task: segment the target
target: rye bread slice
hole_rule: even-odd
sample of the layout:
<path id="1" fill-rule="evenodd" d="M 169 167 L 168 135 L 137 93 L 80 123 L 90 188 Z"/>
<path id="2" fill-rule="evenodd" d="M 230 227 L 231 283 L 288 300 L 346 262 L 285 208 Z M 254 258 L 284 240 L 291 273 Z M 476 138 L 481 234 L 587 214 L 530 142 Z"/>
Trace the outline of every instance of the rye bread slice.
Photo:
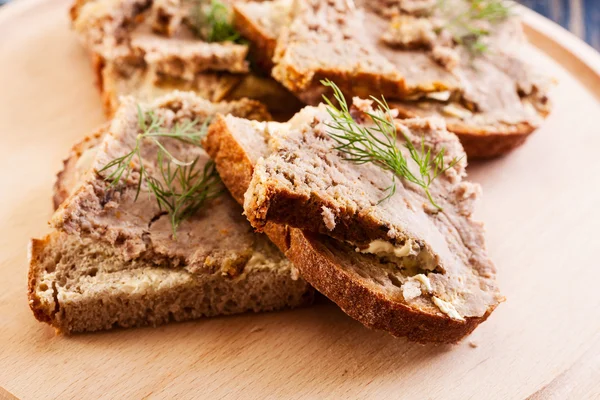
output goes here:
<path id="1" fill-rule="evenodd" d="M 299 278 L 292 264 L 267 239 L 251 233 L 256 239 L 252 247 L 247 248 L 251 255 L 238 275 L 232 276 L 222 273 L 218 268 L 215 272 L 192 273 L 182 266 L 157 265 L 146 260 L 134 261 L 124 259 L 122 254 L 113 246 L 91 239 L 84 239 L 56 231 L 40 239 L 32 239 L 29 248 L 29 304 L 36 318 L 53 326 L 58 332 L 64 334 L 143 326 L 154 326 L 170 322 L 246 312 L 262 312 L 309 305 L 312 301 L 312 290 L 305 281 Z"/>
<path id="2" fill-rule="evenodd" d="M 138 204 L 131 201 L 132 180 L 120 188 L 109 188 L 98 170 L 107 152 L 118 151 L 135 133 L 127 123 L 137 111 L 133 99 L 127 98 L 118 117 L 75 146 L 67 159 L 55 185 L 54 203 L 63 205 L 56 214 L 69 219 L 69 228 L 56 230 L 42 239 L 33 239 L 30 244 L 29 293 L 30 305 L 37 319 L 50 324 L 63 333 L 158 324 L 207 316 L 232 314 L 247 311 L 267 311 L 310 304 L 313 290 L 304 280 L 300 279 L 293 265 L 263 235 L 255 233 L 241 214 L 242 210 L 226 193 L 209 203 L 181 227 L 179 238 L 174 238 L 166 216 L 157 211 L 144 187 Z M 262 106 L 253 101 L 213 104 L 189 94 L 176 93 L 155 102 L 149 109 L 171 119 L 169 123 L 191 118 L 203 121 L 217 111 L 257 118 L 269 117 Z M 202 155 L 202 149 L 177 146 L 167 140 L 163 144 L 178 156 L 193 154 Z M 141 242 L 147 246 L 143 252 L 133 256 L 127 245 Z M 112 226 L 121 232 L 119 243 L 112 242 L 107 234 Z M 144 152 L 144 160 L 151 169 L 153 152 Z M 86 226 L 77 230 L 78 223 Z"/>
<path id="3" fill-rule="evenodd" d="M 180 64 L 181 68 L 171 68 L 168 63 L 164 63 L 167 73 L 161 72 L 155 67 L 142 60 L 133 63 L 131 58 L 107 59 L 100 53 L 90 50 L 92 65 L 96 78 L 96 84 L 100 92 L 105 113 L 111 119 L 119 105 L 119 99 L 124 96 L 133 96 L 142 102 L 148 102 L 176 90 L 193 92 L 199 96 L 213 102 L 238 100 L 244 98 L 251 98 L 262 102 L 279 119 L 283 118 L 287 119 L 302 107 L 302 103 L 292 94 L 272 78 L 251 73 L 245 74 L 209 70 L 210 63 L 192 59 L 181 61 L 186 57 L 178 57 L 182 60 L 172 60 L 174 65 Z M 174 38 L 161 38 L 162 42 L 169 43 Z M 226 62 L 214 54 L 216 63 Z"/>
<path id="4" fill-rule="evenodd" d="M 108 62 L 98 55 L 92 55 L 92 61 L 97 77 L 97 84 L 100 91 L 105 112 L 109 118 L 113 116 L 120 104 L 120 99 L 125 96 L 132 96 L 142 102 L 149 102 L 176 90 L 181 91 L 192 92 L 198 96 L 213 102 L 219 102 L 227 99 L 239 84 L 246 79 L 246 75 L 238 75 L 215 72 L 208 72 L 195 75 L 192 79 L 184 79 L 159 77 L 144 67 L 132 69 L 117 62 Z M 238 94 L 237 98 L 242 98 Z"/>
<path id="5" fill-rule="evenodd" d="M 246 58 L 249 47 L 228 41 L 209 43 L 198 37 L 186 21 L 192 19 L 187 1 L 165 6 L 165 2 L 144 0 L 99 0 L 79 5 L 76 12 L 72 12 L 72 25 L 86 48 L 106 60 L 127 63 L 133 67 L 144 63 L 158 74 L 170 76 L 185 77 L 206 71 L 225 71 L 233 73 L 248 73 L 248 65 Z M 170 27 L 164 28 L 165 22 Z"/>
<path id="6" fill-rule="evenodd" d="M 250 221 L 267 235 L 295 264 L 308 282 L 340 306 L 346 313 L 367 326 L 421 342 L 450 343 L 458 341 L 485 320 L 502 299 L 495 280 L 495 268 L 486 253 L 482 225 L 471 218 L 472 204 L 479 192 L 479 187 L 463 180 L 465 163 L 464 159 L 435 182 L 432 190 L 444 211 L 437 212 L 418 187 L 399 180 L 396 195 L 380 204 L 391 181 L 390 175 L 371 165 L 357 166 L 346 161 L 332 148 L 332 141 L 324 131 L 328 115 L 324 108 L 307 107 L 287 123 L 259 123 L 229 116 L 219 116 L 209 129 L 205 147 L 215 162 L 224 182 L 236 200 L 245 205 L 245 212 Z M 415 143 L 423 137 L 426 145 L 436 151 L 445 148 L 447 160 L 464 154 L 456 137 L 446 132 L 442 121 L 413 120 L 397 123 Z M 401 248 L 409 244 L 411 255 L 396 261 L 390 254 L 371 254 L 364 252 L 374 240 Z"/>
<path id="7" fill-rule="evenodd" d="M 195 38 L 185 23 L 182 14 L 190 11 L 180 1 L 123 0 L 100 0 L 96 1 L 76 1 L 71 10 L 72 26 L 90 55 L 107 116 L 112 117 L 119 104 L 119 97 L 132 95 L 144 103 L 175 90 L 193 91 L 198 95 L 214 102 L 222 101 L 225 97 L 240 81 L 248 70 L 246 59 L 247 46 L 230 43 L 207 43 Z"/>
<path id="8" fill-rule="evenodd" d="M 237 6 L 242 11 L 236 12 L 236 23 L 244 29 L 252 43 L 276 43 L 276 49 L 258 53 L 265 57 L 260 64 L 273 64 L 273 76 L 308 104 L 318 104 L 326 90 L 320 84 L 321 79 L 330 78 L 349 96 L 383 95 L 388 99 L 396 99 L 389 104 L 399 109 L 402 117 L 439 116 L 447 120 L 448 129 L 460 136 L 469 157 L 487 158 L 504 154 L 521 144 L 540 124 L 551 108 L 547 95 L 551 81 L 539 73 L 534 65 L 529 65 L 526 44 L 519 18 L 513 15 L 493 28 L 492 34 L 485 37 L 491 51 L 475 56 L 453 45 L 447 33 L 436 38 L 436 26 L 444 17 L 430 1 L 417 3 L 324 1 L 316 0 L 302 3 L 287 14 L 293 18 L 292 24 L 280 24 L 265 20 L 271 13 L 241 12 L 247 10 L 281 7 L 287 2 L 277 1 L 255 5 L 250 3 Z M 462 7 L 469 3 L 461 0 L 446 3 L 448 7 Z M 456 67 L 449 68 L 450 63 L 458 63 Z"/>
<path id="9" fill-rule="evenodd" d="M 140 128 L 140 115 L 149 121 L 149 112 L 162 124 L 161 129 L 171 129 L 175 126 L 194 119 L 200 125 L 220 112 L 242 115 L 252 119 L 267 119 L 271 117 L 259 103 L 247 100 L 229 103 L 211 103 L 190 93 L 174 92 L 147 104 L 139 103 L 133 98 L 125 98 L 95 154 L 89 169 L 78 182 L 67 200 L 63 202 L 51 219 L 51 224 L 55 229 L 82 236 L 90 236 L 120 247 L 132 259 L 145 255 L 158 258 L 175 256 L 162 252 L 175 243 L 177 256 L 188 264 L 194 264 L 195 268 L 201 268 L 206 254 L 195 251 L 193 241 L 183 240 L 173 242 L 173 232 L 166 228 L 170 225 L 169 218 L 160 208 L 155 198 L 151 195 L 145 181 L 141 188 L 142 192 L 137 196 L 140 167 L 138 157 L 132 159 L 132 171 L 117 188 L 105 179 L 114 169 L 98 172 L 111 161 L 125 155 L 135 147 Z M 198 165 L 196 169 L 200 171 L 210 159 L 202 148 L 173 139 L 161 138 L 161 145 L 178 160 L 188 161 L 197 160 Z M 142 161 L 147 174 L 161 177 L 158 165 L 158 147 L 148 140 L 141 143 Z M 180 236 L 197 236 L 199 227 L 185 219 L 179 228 Z M 234 235 L 228 235 L 226 240 L 221 240 L 225 253 L 227 241 L 236 242 Z M 227 201 L 225 196 L 214 200 L 215 204 Z M 223 209 L 224 216 L 228 213 Z"/>
<path id="10" fill-rule="evenodd" d="M 119 99 L 123 96 L 133 96 L 142 102 L 147 102 L 169 93 L 174 90 L 190 91 L 210 101 L 236 100 L 246 97 L 261 101 L 276 115 L 288 118 L 302 107 L 296 97 L 271 78 L 249 73 L 246 60 L 247 46 L 228 43 L 206 43 L 193 38 L 185 24 L 191 3 L 170 0 L 149 2 L 129 1 L 114 3 L 104 0 L 94 5 L 79 0 L 72 8 L 72 19 L 74 27 L 90 54 L 106 116 L 112 117 L 119 105 Z M 134 22 L 144 18 L 144 22 Z"/>

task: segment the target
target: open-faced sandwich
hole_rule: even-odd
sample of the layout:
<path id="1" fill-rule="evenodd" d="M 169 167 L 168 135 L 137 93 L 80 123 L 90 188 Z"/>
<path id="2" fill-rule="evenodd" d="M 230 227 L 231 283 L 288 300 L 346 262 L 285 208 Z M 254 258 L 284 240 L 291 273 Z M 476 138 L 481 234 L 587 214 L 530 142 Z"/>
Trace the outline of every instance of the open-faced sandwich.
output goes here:
<path id="1" fill-rule="evenodd" d="M 458 341 L 486 319 L 503 298 L 499 293 L 495 278 L 495 267 L 486 253 L 482 224 L 471 219 L 473 205 L 480 192 L 479 186 L 465 181 L 465 154 L 456 136 L 448 132 L 440 119 L 393 119 L 394 113 L 382 102 L 373 110 L 371 101 L 356 99 L 350 109 L 337 90 L 340 107 L 322 104 L 317 107 L 306 107 L 286 123 L 253 121 L 233 116 L 218 116 L 205 139 L 205 148 L 214 160 L 223 181 L 237 201 L 244 206 L 245 214 L 253 226 L 267 235 L 297 267 L 308 282 L 339 305 L 346 313 L 368 326 L 421 342 L 449 343 Z"/>
<path id="2" fill-rule="evenodd" d="M 139 106 L 133 98 L 124 98 L 113 120 L 74 148 L 56 185 L 54 201 L 58 208 L 50 221 L 55 231 L 41 239 L 32 239 L 30 247 L 29 291 L 30 305 L 37 319 L 48 323 L 64 333 L 158 324 L 207 316 L 232 314 L 247 311 L 266 311 L 309 304 L 312 299 L 312 289 L 298 274 L 294 266 L 264 235 L 256 233 L 242 215 L 242 209 L 224 189 L 212 162 L 199 143 L 209 121 L 216 112 L 252 119 L 264 119 L 269 117 L 264 107 L 251 100 L 215 104 L 188 93 L 174 93 Z"/>
<path id="3" fill-rule="evenodd" d="M 469 157 L 489 157 L 503 154 L 523 143 L 526 137 L 537 128 L 550 109 L 547 93 L 550 80 L 540 75 L 527 58 L 527 47 L 519 18 L 514 14 L 509 3 L 498 0 L 311 0 L 304 1 L 277 0 L 269 2 L 236 3 L 234 7 L 236 27 L 253 43 L 255 56 L 264 60 L 259 64 L 272 71 L 272 76 L 306 103 L 315 104 L 320 102 L 324 89 L 319 82 L 325 78 L 335 81 L 347 96 L 384 96 L 402 117 L 439 116 L 445 118 L 449 131 L 457 133 Z"/>
<path id="4" fill-rule="evenodd" d="M 248 97 L 263 101 L 273 112 L 284 113 L 299 108 L 299 102 L 288 92 L 272 79 L 251 73 L 248 59 L 248 46 L 230 24 L 231 15 L 230 2 L 190 0 L 77 0 L 71 9 L 71 18 L 74 29 L 90 54 L 107 115 L 113 115 L 118 105 L 120 96 L 131 95 L 142 101 L 148 101 L 174 90 L 193 91 L 198 95 L 211 101 L 231 100 Z"/>
<path id="5" fill-rule="evenodd" d="M 214 315 L 295 307 L 310 303 L 315 287 L 363 325 L 422 343 L 456 343 L 488 318 L 503 298 L 497 286 L 495 266 L 487 255 L 482 224 L 471 217 L 481 187 L 466 180 L 466 156 L 486 157 L 504 153 L 522 142 L 548 112 L 545 80 L 536 75 L 520 53 L 524 45 L 520 23 L 505 4 L 494 0 L 381 0 L 377 1 L 327 0 L 219 1 L 163 0 L 77 0 L 71 11 L 73 26 L 93 56 L 110 121 L 74 147 L 55 185 L 52 233 L 30 243 L 29 302 L 36 317 L 64 333 L 157 324 Z M 276 122 L 261 102 L 246 99 L 231 100 L 243 96 L 264 100 L 272 111 L 297 113 L 286 122 Z M 251 67 L 274 78 L 263 78 L 250 72 Z"/>

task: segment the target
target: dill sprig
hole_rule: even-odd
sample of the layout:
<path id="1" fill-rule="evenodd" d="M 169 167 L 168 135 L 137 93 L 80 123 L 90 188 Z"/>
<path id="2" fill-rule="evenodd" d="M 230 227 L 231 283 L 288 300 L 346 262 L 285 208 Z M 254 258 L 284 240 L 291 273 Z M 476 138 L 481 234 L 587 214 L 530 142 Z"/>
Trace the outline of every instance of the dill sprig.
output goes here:
<path id="1" fill-rule="evenodd" d="M 327 110 L 333 121 L 326 124 L 331 129 L 328 133 L 337 144 L 335 149 L 343 153 L 346 160 L 359 164 L 372 163 L 385 170 L 392 172 L 392 183 L 386 190 L 387 194 L 383 201 L 394 195 L 396 191 L 396 177 L 402 178 L 419 186 L 425 191 L 427 197 L 433 206 L 440 210 L 442 209 L 435 201 L 430 191 L 430 185 L 437 177 L 457 164 L 461 159 L 454 158 L 449 165 L 445 165 L 444 158 L 445 150 L 444 146 L 436 155 L 432 154 L 431 148 L 426 148 L 423 139 L 418 150 L 408 137 L 405 131 L 401 129 L 410 158 L 415 162 L 419 169 L 418 174 L 413 173 L 409 167 L 407 158 L 398 146 L 398 132 L 390 109 L 384 98 L 380 99 L 370 96 L 377 106 L 374 112 L 366 113 L 372 122 L 371 126 L 364 126 L 357 123 L 352 116 L 348 105 L 343 94 L 337 85 L 328 79 L 320 82 L 325 86 L 332 88 L 334 97 L 340 107 L 335 106 L 329 98 L 323 97 L 328 106 Z"/>
<path id="2" fill-rule="evenodd" d="M 490 30 L 483 25 L 487 23 L 493 25 L 506 20 L 512 13 L 511 9 L 512 3 L 508 3 L 503 0 L 466 0 L 467 4 L 465 8 L 458 8 L 459 12 L 458 15 L 445 7 L 446 0 L 438 0 L 438 5 L 445 15 L 455 15 L 444 24 L 444 29 L 450 32 L 454 40 L 457 44 L 462 45 L 472 54 L 481 54 L 488 51 L 488 47 L 483 38 L 491 34 Z"/>
<path id="3" fill-rule="evenodd" d="M 166 211 L 170 217 L 174 236 L 182 221 L 194 215 L 209 200 L 219 196 L 222 192 L 221 181 L 212 160 L 206 163 L 202 169 L 198 167 L 198 157 L 188 165 L 177 165 L 172 169 L 172 163 L 164 159 L 164 152 L 159 151 L 157 156 L 162 181 L 151 177 L 147 177 L 148 187 L 156 198 L 160 209 Z"/>
<path id="4" fill-rule="evenodd" d="M 192 0 L 193 3 L 191 13 L 192 25 L 197 35 L 207 42 L 225 42 L 223 41 L 239 42 L 241 38 L 240 34 L 236 31 L 231 22 L 231 18 L 230 11 L 227 5 L 218 0 Z"/>
<path id="5" fill-rule="evenodd" d="M 139 166 L 139 175 L 136 186 L 135 202 L 139 198 L 144 181 L 149 191 L 155 197 L 160 210 L 167 212 L 170 218 L 174 236 L 181 222 L 196 212 L 209 200 L 219 195 L 222 190 L 219 176 L 211 160 L 202 169 L 198 165 L 198 157 L 191 161 L 181 161 L 171 154 L 159 140 L 159 138 L 168 138 L 197 146 L 201 146 L 201 140 L 206 132 L 208 120 L 198 127 L 197 121 L 189 121 L 182 124 L 176 124 L 169 131 L 163 128 L 164 123 L 154 112 L 150 111 L 143 113 L 138 105 L 138 125 L 141 132 L 137 135 L 135 145 L 132 150 L 120 157 L 115 158 L 97 172 L 101 173 L 114 167 L 112 172 L 104 178 L 113 188 L 123 181 L 127 181 L 134 168 L 134 160 Z M 157 155 L 157 162 L 161 180 L 152 176 L 144 164 L 142 157 L 142 145 L 148 141 L 158 148 Z"/>

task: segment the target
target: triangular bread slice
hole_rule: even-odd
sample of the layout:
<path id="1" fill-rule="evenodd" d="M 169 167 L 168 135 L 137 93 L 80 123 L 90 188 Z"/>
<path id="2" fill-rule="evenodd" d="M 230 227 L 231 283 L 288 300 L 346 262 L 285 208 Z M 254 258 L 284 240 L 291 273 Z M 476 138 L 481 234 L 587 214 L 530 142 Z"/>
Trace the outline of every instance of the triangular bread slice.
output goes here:
<path id="1" fill-rule="evenodd" d="M 436 2 L 421 2 L 416 9 L 399 3 L 380 1 L 318 1 L 295 2 L 277 0 L 263 3 L 245 3 L 234 6 L 237 25 L 258 51 L 255 56 L 263 58 L 260 65 L 272 65 L 272 75 L 307 104 L 318 104 L 326 89 L 319 82 L 325 78 L 335 81 L 348 96 L 384 95 L 403 117 L 439 116 L 446 120 L 448 129 L 459 136 L 468 155 L 479 158 L 491 157 L 506 153 L 518 146 L 538 127 L 551 109 L 548 97 L 551 80 L 542 75 L 531 63 L 519 17 L 512 14 L 484 35 L 488 51 L 476 55 L 453 43 L 447 30 L 442 29 L 447 17 Z M 470 6 L 471 1 L 458 0 L 443 3 L 458 10 Z M 280 24 L 269 16 L 290 19 L 292 23 Z"/>
<path id="2" fill-rule="evenodd" d="M 242 215 L 241 208 L 226 192 L 209 202 L 193 216 L 181 223 L 175 238 L 167 215 L 160 210 L 145 185 L 135 202 L 136 181 L 132 178 L 114 188 L 105 179 L 107 172 L 99 172 L 109 159 L 129 150 L 139 132 L 137 104 L 132 98 L 126 98 L 113 120 L 75 146 L 60 173 L 55 187 L 54 204 L 59 207 L 52 220 L 56 230 L 41 239 L 33 239 L 30 244 L 29 291 L 30 306 L 38 320 L 48 323 L 63 333 L 93 331 L 112 328 L 162 324 L 171 321 L 181 321 L 205 316 L 224 315 L 249 311 L 267 311 L 309 304 L 312 300 L 312 288 L 300 277 L 292 264 L 264 235 L 255 233 Z M 163 119 L 165 129 L 185 121 L 195 120 L 201 124 L 218 112 L 253 118 L 269 118 L 264 108 L 254 101 L 214 104 L 190 94 L 177 92 L 142 106 L 142 112 L 152 111 Z M 198 157 L 198 169 L 210 160 L 201 148 L 167 139 L 161 139 L 162 144 L 175 156 L 181 158 Z M 157 152 L 150 146 L 144 146 L 143 158 L 145 167 L 155 173 Z M 140 172 L 136 165 L 132 177 Z"/>
<path id="3" fill-rule="evenodd" d="M 435 180 L 431 188 L 432 194 L 443 210 L 439 211 L 429 202 L 422 188 L 396 178 L 396 194 L 385 200 L 393 176 L 372 164 L 356 165 L 344 159 L 327 133 L 327 126 L 331 121 L 324 105 L 304 109 L 287 123 L 257 122 L 229 116 L 219 116 L 211 126 L 204 145 L 215 162 L 224 182 L 236 200 L 245 205 L 245 213 L 254 226 L 265 232 L 295 264 L 303 277 L 317 289 L 339 305 L 346 313 L 367 326 L 421 342 L 449 343 L 458 341 L 486 319 L 502 299 L 495 278 L 495 267 L 486 253 L 482 225 L 471 218 L 472 205 L 479 193 L 479 186 L 463 180 L 466 164 L 462 147 L 455 136 L 447 132 L 441 120 L 421 119 L 395 122 L 399 132 L 403 132 L 420 147 L 421 141 L 436 154 L 444 147 L 446 164 L 456 156 L 460 161 Z M 359 107 L 352 112 L 358 123 L 364 119 L 369 104 L 358 100 Z"/>

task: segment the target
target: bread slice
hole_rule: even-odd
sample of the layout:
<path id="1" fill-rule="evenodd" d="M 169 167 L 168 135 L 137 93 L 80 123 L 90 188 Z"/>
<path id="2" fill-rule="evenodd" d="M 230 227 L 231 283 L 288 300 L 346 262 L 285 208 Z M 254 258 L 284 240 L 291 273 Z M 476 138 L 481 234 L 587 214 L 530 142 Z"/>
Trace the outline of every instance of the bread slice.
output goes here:
<path id="1" fill-rule="evenodd" d="M 174 90 L 190 91 L 213 102 L 251 97 L 263 102 L 273 113 L 289 117 L 301 108 L 298 99 L 272 79 L 248 73 L 247 46 L 229 43 L 206 43 L 194 38 L 186 23 L 191 3 L 171 0 L 137 1 L 124 1 L 101 0 L 92 2 L 78 1 L 73 5 L 71 15 L 74 27 L 91 56 L 106 115 L 112 118 L 122 96 L 133 96 L 143 102 L 151 101 Z"/>
<path id="2" fill-rule="evenodd" d="M 287 123 L 255 122 L 231 116 L 219 116 L 209 129 L 205 145 L 225 183 L 235 199 L 244 205 L 246 215 L 253 225 L 267 234 L 294 263 L 308 282 L 336 303 L 349 315 L 367 326 L 420 342 L 451 343 L 458 341 L 483 322 L 503 299 L 496 284 L 494 266 L 486 253 L 482 225 L 471 218 L 472 206 L 480 191 L 479 187 L 464 180 L 466 164 L 462 148 L 454 135 L 447 133 L 441 120 L 420 119 L 395 122 L 397 127 L 419 146 L 421 141 L 436 154 L 444 147 L 446 164 L 456 156 L 461 160 L 433 182 L 431 190 L 435 200 L 444 209 L 440 212 L 431 204 L 420 187 L 398 179 L 396 194 L 384 201 L 391 182 L 390 174 L 371 164 L 356 165 L 344 159 L 326 132 L 330 118 L 324 106 L 305 108 Z M 365 119 L 367 104 L 363 102 L 352 112 L 359 123 Z"/>
<path id="3" fill-rule="evenodd" d="M 212 102 L 217 102 L 226 100 L 231 92 L 244 80 L 245 76 L 218 72 L 197 74 L 193 79 L 163 78 L 157 79 L 155 75 L 144 68 L 129 69 L 113 62 L 107 62 L 96 55 L 94 65 L 96 73 L 99 78 L 97 82 L 100 90 L 105 111 L 108 117 L 112 117 L 119 106 L 121 96 L 132 96 L 143 102 L 148 102 L 170 93 L 175 90 L 191 92 Z"/>
<path id="4" fill-rule="evenodd" d="M 137 181 L 131 180 L 113 189 L 100 170 L 109 158 L 128 149 L 136 135 L 137 106 L 133 98 L 126 98 L 115 119 L 74 147 L 55 186 L 54 204 L 62 203 L 52 220 L 56 230 L 43 238 L 31 240 L 29 255 L 29 302 L 36 318 L 53 326 L 60 332 L 67 333 L 158 324 L 207 316 L 224 315 L 248 311 L 267 311 L 310 304 L 313 294 L 311 287 L 299 277 L 292 263 L 263 235 L 255 233 L 241 214 L 242 210 L 226 193 L 211 201 L 193 216 L 181 224 L 175 238 L 167 215 L 159 210 L 144 185 L 137 203 L 132 197 Z M 264 118 L 269 116 L 258 103 L 250 101 L 214 104 L 186 93 L 175 93 L 142 107 L 145 111 L 151 110 L 162 117 L 167 127 L 177 122 L 196 119 L 201 123 L 218 111 L 253 118 Z M 164 139 L 163 144 L 175 157 L 199 156 L 200 169 L 209 158 L 199 147 Z M 155 173 L 156 153 L 144 147 L 143 159 L 146 167 Z"/>
<path id="5" fill-rule="evenodd" d="M 233 4 L 233 18 L 236 29 L 240 32 L 243 37 L 249 40 L 251 48 L 250 52 L 255 65 L 265 72 L 269 73 L 274 66 L 273 59 L 278 38 L 282 28 L 288 24 L 292 19 L 294 4 L 294 0 L 274 0 L 270 1 L 261 1 L 239 2 Z"/>
<path id="6" fill-rule="evenodd" d="M 192 91 L 213 102 L 221 101 L 243 78 L 248 71 L 247 46 L 230 43 L 207 43 L 196 38 L 185 22 L 183 14 L 190 8 L 178 1 L 120 0 L 99 0 L 74 3 L 71 13 L 73 27 L 90 54 L 107 115 L 112 116 L 118 106 L 120 96 L 134 95 L 141 101 L 148 101 L 174 90 Z"/>
<path id="7" fill-rule="evenodd" d="M 192 273 L 183 267 L 159 266 L 144 260 L 137 262 L 128 261 L 112 246 L 97 241 L 55 232 L 40 239 L 33 239 L 30 244 L 29 296 L 30 304 L 36 318 L 53 326 L 58 332 L 66 334 L 79 332 L 104 330 L 119 327 L 155 326 L 173 321 L 182 321 L 203 317 L 226 315 L 251 311 L 258 312 L 297 307 L 312 302 L 312 293 L 308 285 L 297 276 L 293 266 L 266 238 L 257 238 L 250 257 L 238 276 L 230 276 L 218 270 L 212 273 Z"/>
<path id="8" fill-rule="evenodd" d="M 314 0 L 300 3 L 288 13 L 266 11 L 261 15 L 246 10 L 282 7 L 286 2 L 276 1 L 258 5 L 244 4 L 236 7 L 236 22 L 252 43 L 269 43 L 268 51 L 259 52 L 272 63 L 272 75 L 307 104 L 317 104 L 327 92 L 320 82 L 324 78 L 332 79 L 349 96 L 384 95 L 406 117 L 438 116 L 446 119 L 449 130 L 460 136 L 469 157 L 486 158 L 501 155 L 520 145 L 540 124 L 550 111 L 548 93 L 551 81 L 540 74 L 530 63 L 519 18 L 513 15 L 493 27 L 485 39 L 489 51 L 476 55 L 455 44 L 448 30 L 443 29 L 444 23 L 452 14 L 429 2 L 412 3 L 348 1 L 343 0 L 328 2 Z M 268 16 L 282 14 L 292 17 L 292 23 L 279 25 L 272 21 L 264 21 Z M 469 6 L 470 2 L 459 0 L 453 3 L 456 9 Z"/>
<path id="9" fill-rule="evenodd" d="M 164 7 L 164 2 L 154 2 L 146 0 L 98 0 L 91 2 L 87 2 L 80 6 L 77 12 L 73 12 L 73 27 L 88 50 L 108 61 L 117 61 L 134 66 L 142 64 L 146 65 L 159 75 L 189 77 L 205 71 L 225 71 L 233 73 L 248 73 L 246 58 L 248 47 L 228 41 L 211 43 L 201 40 L 185 22 L 186 16 L 167 14 L 171 12 L 183 13 L 186 9 L 182 4 L 178 6 Z M 166 21 L 177 21 L 177 25 L 168 28 L 156 27 Z M 163 34 L 166 29 L 168 35 Z"/>
<path id="10" fill-rule="evenodd" d="M 335 82 L 344 92 L 365 97 L 378 92 L 389 98 L 402 98 L 407 90 L 405 80 L 398 66 L 387 58 L 370 42 L 365 40 L 369 33 L 363 21 L 364 15 L 349 2 L 339 0 L 328 2 L 313 0 L 301 3 L 293 13 L 293 20 L 289 26 L 283 28 L 278 39 L 273 58 L 274 65 L 272 76 L 307 104 L 318 104 L 326 90 L 320 84 L 321 79 L 327 78 Z"/>

